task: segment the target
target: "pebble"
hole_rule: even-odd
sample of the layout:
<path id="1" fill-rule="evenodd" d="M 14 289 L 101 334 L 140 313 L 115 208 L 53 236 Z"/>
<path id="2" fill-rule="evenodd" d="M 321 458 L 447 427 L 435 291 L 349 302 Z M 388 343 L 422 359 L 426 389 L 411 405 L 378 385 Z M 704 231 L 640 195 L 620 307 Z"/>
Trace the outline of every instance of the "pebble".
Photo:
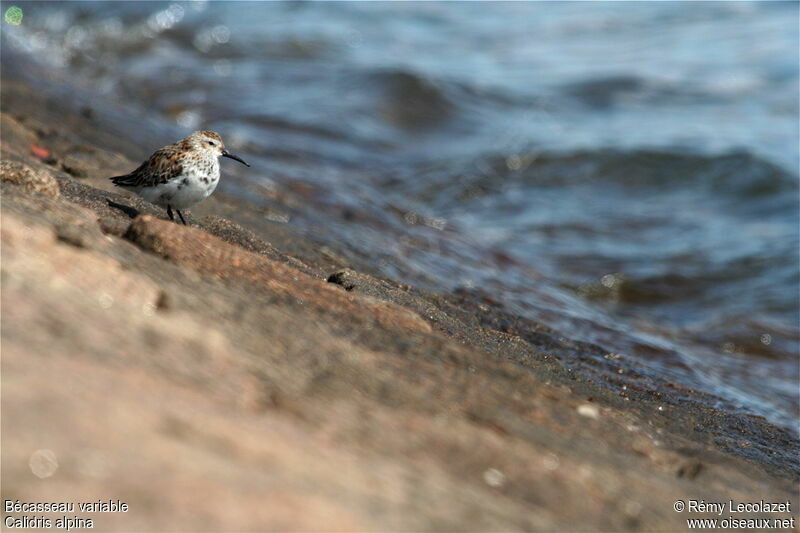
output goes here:
<path id="1" fill-rule="evenodd" d="M 490 486 L 496 488 L 500 487 L 505 484 L 506 478 L 505 474 L 499 470 L 494 468 L 491 468 L 486 470 L 483 474 L 484 481 Z"/>
<path id="2" fill-rule="evenodd" d="M 577 411 L 579 415 L 596 420 L 599 419 L 599 410 L 596 406 L 589 404 L 583 404 L 577 407 Z"/>

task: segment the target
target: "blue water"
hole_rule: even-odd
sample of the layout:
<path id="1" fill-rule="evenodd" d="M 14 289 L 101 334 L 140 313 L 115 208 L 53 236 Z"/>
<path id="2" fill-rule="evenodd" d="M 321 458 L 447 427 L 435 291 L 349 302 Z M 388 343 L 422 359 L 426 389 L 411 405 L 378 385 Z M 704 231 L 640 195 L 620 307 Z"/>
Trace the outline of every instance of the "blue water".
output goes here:
<path id="1" fill-rule="evenodd" d="M 773 2 L 539 3 L 74 3 L 18 3 L 25 15 L 19 27 L 3 23 L 3 47 L 30 55 L 77 86 L 185 132 L 201 127 L 216 129 L 254 165 L 253 171 L 234 170 L 221 190 L 275 208 L 277 219 L 378 266 L 385 275 L 444 290 L 484 290 L 513 310 L 632 357 L 651 375 L 698 387 L 787 426 L 797 428 L 799 364 L 798 172 L 800 145 L 798 126 L 798 4 Z"/>

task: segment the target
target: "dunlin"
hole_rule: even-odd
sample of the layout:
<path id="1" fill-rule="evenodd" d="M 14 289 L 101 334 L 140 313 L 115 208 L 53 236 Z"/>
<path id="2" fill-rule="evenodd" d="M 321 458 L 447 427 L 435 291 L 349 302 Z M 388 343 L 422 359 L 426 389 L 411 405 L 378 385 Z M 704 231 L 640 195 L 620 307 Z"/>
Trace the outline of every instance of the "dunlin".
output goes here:
<path id="1" fill-rule="evenodd" d="M 213 193 L 219 181 L 220 174 L 218 157 L 222 156 L 236 160 L 249 167 L 247 163 L 238 156 L 228 153 L 219 134 L 212 131 L 197 131 L 180 141 L 157 150 L 150 158 L 129 174 L 110 178 L 115 185 L 135 193 L 150 202 L 165 208 L 170 219 L 174 221 L 173 207 L 185 226 L 186 222 L 180 210 L 194 205 L 203 200 Z"/>

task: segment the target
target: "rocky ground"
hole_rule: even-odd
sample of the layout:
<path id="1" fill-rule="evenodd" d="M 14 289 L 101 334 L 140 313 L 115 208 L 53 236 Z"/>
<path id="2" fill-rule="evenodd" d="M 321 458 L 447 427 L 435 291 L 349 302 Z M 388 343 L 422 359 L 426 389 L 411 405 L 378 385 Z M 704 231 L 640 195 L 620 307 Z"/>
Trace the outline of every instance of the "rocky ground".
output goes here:
<path id="1" fill-rule="evenodd" d="M 5 76 L 2 96 L 2 498 L 24 502 L 70 502 L 123 500 L 129 512 L 89 515 L 98 529 L 134 531 L 307 530 L 643 530 L 685 531 L 685 519 L 705 516 L 673 510 L 675 500 L 717 502 L 790 501 L 797 517 L 798 439 L 758 417 L 713 410 L 699 393 L 673 384 L 619 389 L 574 371 L 569 361 L 613 361 L 616 356 L 535 323 L 509 315 L 482 294 L 439 295 L 368 274 L 369 266 L 356 264 L 292 231 L 291 224 L 248 223 L 255 207 L 221 194 L 193 211 L 189 228 L 169 222 L 161 209 L 112 188 L 104 178 L 131 170 L 149 150 L 114 127 L 116 117 Z M 735 516 L 789 517 L 786 513 Z M 60 514 L 26 513 L 56 519 Z"/>

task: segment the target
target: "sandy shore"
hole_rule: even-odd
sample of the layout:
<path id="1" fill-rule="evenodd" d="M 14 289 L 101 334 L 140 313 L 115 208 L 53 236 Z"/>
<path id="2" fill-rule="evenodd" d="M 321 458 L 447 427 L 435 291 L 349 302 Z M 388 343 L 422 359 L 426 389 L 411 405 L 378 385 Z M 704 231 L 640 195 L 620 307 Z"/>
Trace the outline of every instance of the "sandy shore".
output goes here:
<path id="1" fill-rule="evenodd" d="M 615 389 L 579 376 L 564 360 L 604 360 L 599 347 L 570 341 L 569 335 L 508 314 L 481 295 L 440 295 L 369 275 L 370 268 L 293 232 L 291 225 L 268 222 L 254 205 L 221 194 L 193 211 L 189 228 L 168 222 L 162 210 L 111 188 L 105 177 L 130 171 L 148 151 L 136 136 L 126 137 L 115 112 L 36 87 L 5 72 L 2 90 L 2 498 L 24 502 L 76 502 L 119 499 L 129 505 L 127 513 L 74 513 L 104 530 L 474 530 L 686 530 L 686 519 L 715 515 L 673 510 L 674 501 L 791 502 L 792 513 L 746 513 L 719 517 L 797 517 L 798 439 L 756 416 L 716 411 L 697 392 L 679 387 Z M 4 517 L 43 516 L 56 520 L 62 514 L 4 512 Z"/>

